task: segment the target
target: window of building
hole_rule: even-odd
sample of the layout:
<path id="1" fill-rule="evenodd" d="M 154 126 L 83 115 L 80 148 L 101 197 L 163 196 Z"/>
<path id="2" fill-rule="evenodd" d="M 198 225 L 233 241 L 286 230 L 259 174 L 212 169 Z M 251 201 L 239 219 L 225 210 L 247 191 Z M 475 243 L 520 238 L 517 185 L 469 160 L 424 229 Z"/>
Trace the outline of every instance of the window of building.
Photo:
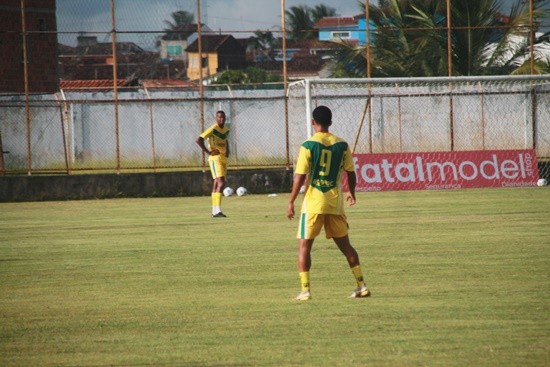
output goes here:
<path id="1" fill-rule="evenodd" d="M 181 56 L 182 54 L 182 46 L 180 45 L 168 45 L 167 48 L 167 55 L 170 56 Z"/>
<path id="2" fill-rule="evenodd" d="M 350 32 L 345 32 L 339 31 L 341 32 L 332 32 L 332 38 L 341 39 L 351 38 L 350 37 Z"/>

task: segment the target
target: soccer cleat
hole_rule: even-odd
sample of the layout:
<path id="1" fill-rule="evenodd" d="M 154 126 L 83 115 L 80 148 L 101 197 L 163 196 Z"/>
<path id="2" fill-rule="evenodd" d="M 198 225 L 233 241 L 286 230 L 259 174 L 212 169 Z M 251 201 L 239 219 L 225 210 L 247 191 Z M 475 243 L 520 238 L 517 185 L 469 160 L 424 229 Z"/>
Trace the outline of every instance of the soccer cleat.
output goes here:
<path id="1" fill-rule="evenodd" d="M 304 301 L 311 300 L 311 295 L 309 291 L 303 291 L 299 293 L 297 297 L 294 298 L 295 301 Z"/>
<path id="2" fill-rule="evenodd" d="M 366 285 L 363 285 L 363 286 L 356 288 L 352 294 L 351 294 L 350 298 L 360 298 L 369 297 L 371 294 L 369 290 Z"/>
<path id="3" fill-rule="evenodd" d="M 216 213 L 218 214 L 213 214 L 212 216 L 213 218 L 228 217 L 220 211 L 221 212 Z"/>

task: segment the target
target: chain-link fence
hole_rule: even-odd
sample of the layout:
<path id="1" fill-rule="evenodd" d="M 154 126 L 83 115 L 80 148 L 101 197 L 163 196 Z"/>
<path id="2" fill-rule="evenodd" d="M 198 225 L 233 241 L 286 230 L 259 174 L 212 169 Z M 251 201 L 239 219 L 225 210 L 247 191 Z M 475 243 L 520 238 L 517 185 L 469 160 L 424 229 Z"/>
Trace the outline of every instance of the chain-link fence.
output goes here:
<path id="1" fill-rule="evenodd" d="M 117 103 L 113 102 L 112 92 L 78 93 L 59 93 L 52 97 L 36 97 L 28 102 L 29 123 L 25 125 L 26 101 L 0 100 L 2 115 L 0 122 L 4 153 L 5 168 L 7 173 L 28 172 L 118 171 L 176 169 L 199 169 L 205 164 L 202 152 L 195 142 L 202 130 L 214 123 L 214 117 L 217 110 L 225 110 L 230 131 L 230 155 L 229 164 L 233 167 L 283 166 L 288 164 L 284 112 L 284 96 L 282 88 L 275 90 L 210 91 L 207 98 L 199 99 L 196 91 L 152 91 L 141 89 L 120 91 Z M 200 126 L 201 102 L 203 105 L 205 124 Z"/>
<path id="2" fill-rule="evenodd" d="M 550 162 L 550 76 L 521 76 L 513 77 L 413 78 L 391 79 L 347 79 L 307 80 L 291 84 L 289 88 L 290 132 L 290 152 L 297 152 L 300 141 L 312 132 L 308 117 L 317 104 L 331 106 L 334 122 L 330 130 L 352 144 L 354 153 L 379 153 L 440 152 L 534 149 L 540 162 Z M 548 177 L 550 172 L 541 172 L 541 177 Z"/>
<path id="3" fill-rule="evenodd" d="M 117 103 L 113 102 L 112 92 L 76 93 L 57 93 L 53 97 L 37 96 L 28 101 L 14 98 L 0 100 L 2 106 L 0 123 L 6 172 L 50 172 L 184 169 L 199 169 L 204 167 L 204 157 L 195 142 L 201 130 L 213 123 L 216 110 L 225 110 L 230 131 L 231 166 L 239 167 L 289 166 L 295 160 L 299 145 L 309 136 L 311 110 L 317 105 L 326 104 L 333 110 L 335 122 L 331 131 L 352 143 L 355 153 L 438 152 L 480 150 L 535 149 L 539 160 L 550 160 L 550 76 L 517 77 L 390 79 L 348 79 L 308 80 L 291 84 L 286 98 L 281 89 L 218 90 L 208 87 L 202 100 L 195 91 L 153 91 L 139 88 L 120 91 Z M 204 110 L 206 126 L 200 126 L 201 102 Z"/>

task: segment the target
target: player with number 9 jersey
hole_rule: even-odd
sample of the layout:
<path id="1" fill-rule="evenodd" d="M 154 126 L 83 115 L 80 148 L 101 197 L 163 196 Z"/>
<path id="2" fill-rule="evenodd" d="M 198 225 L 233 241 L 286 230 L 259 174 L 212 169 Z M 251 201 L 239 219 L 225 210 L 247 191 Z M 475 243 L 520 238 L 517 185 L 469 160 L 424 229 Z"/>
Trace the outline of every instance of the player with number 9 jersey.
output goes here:
<path id="1" fill-rule="evenodd" d="M 309 175 L 309 185 L 302 205 L 301 212 L 311 214 L 329 214 L 344 215 L 344 196 L 342 192 L 342 174 L 344 170 L 350 172 L 354 172 L 354 166 L 352 158 L 352 154 L 347 142 L 336 136 L 328 132 L 319 132 L 303 143 L 300 149 L 295 171 L 296 174 L 300 174 Z"/>

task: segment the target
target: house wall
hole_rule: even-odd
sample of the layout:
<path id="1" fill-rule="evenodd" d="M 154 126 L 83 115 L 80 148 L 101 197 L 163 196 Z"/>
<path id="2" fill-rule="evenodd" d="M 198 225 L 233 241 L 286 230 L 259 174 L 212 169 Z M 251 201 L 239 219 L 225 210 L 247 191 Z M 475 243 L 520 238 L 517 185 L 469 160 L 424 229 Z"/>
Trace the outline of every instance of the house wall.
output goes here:
<path id="1" fill-rule="evenodd" d="M 25 4 L 26 8 L 25 17 L 26 23 L 27 37 L 27 63 L 29 92 L 34 93 L 52 93 L 58 90 L 57 47 L 55 0 L 27 0 Z M 0 44 L 0 92 L 5 93 L 23 93 L 25 89 L 23 54 L 21 5 L 21 0 L 2 0 L 0 8 L 0 33 L 2 37 Z"/>
<path id="2" fill-rule="evenodd" d="M 179 61 L 187 62 L 188 59 L 186 49 L 188 45 L 188 41 L 184 40 L 172 40 L 174 41 L 161 40 L 160 55 L 161 58 L 164 59 L 181 60 Z M 181 53 L 178 55 L 169 54 L 167 48 L 171 46 L 177 46 L 181 47 Z"/>
<path id="3" fill-rule="evenodd" d="M 353 40 L 357 41 L 359 38 L 358 26 L 348 26 L 346 27 L 342 27 L 327 29 L 323 29 L 319 31 L 319 41 L 331 41 L 339 39 L 332 36 L 334 32 L 348 32 L 350 33 L 349 37 L 340 39 L 349 41 Z"/>
<path id="4" fill-rule="evenodd" d="M 358 24 L 358 33 L 359 45 L 366 45 L 366 19 L 359 19 Z M 369 30 L 370 36 L 370 40 L 371 42 L 375 39 L 377 27 L 376 26 L 371 20 L 370 23 Z"/>
<path id="5" fill-rule="evenodd" d="M 201 61 L 198 53 L 189 53 L 188 56 L 189 60 L 189 64 L 187 70 L 187 77 L 191 80 L 196 80 L 200 78 L 200 71 L 199 66 L 201 65 Z M 218 57 L 217 53 L 203 53 L 203 56 L 207 58 L 207 67 L 203 67 L 203 77 L 216 74 L 218 69 Z"/>
<path id="6" fill-rule="evenodd" d="M 345 26 L 322 29 L 319 30 L 319 41 L 331 41 L 337 39 L 333 37 L 334 32 L 339 32 L 346 31 L 350 32 L 350 37 L 341 39 L 348 41 L 353 41 L 358 42 L 359 45 L 366 45 L 366 19 L 358 19 L 358 24 L 354 26 Z M 373 40 L 375 36 L 376 30 L 376 26 L 371 20 L 370 25 L 370 39 Z"/>
<path id="7" fill-rule="evenodd" d="M 220 72 L 227 69 L 241 69 L 245 67 L 246 63 L 245 50 L 241 46 L 234 38 L 230 38 L 228 41 L 221 45 L 218 49 L 218 60 L 217 71 Z"/>

